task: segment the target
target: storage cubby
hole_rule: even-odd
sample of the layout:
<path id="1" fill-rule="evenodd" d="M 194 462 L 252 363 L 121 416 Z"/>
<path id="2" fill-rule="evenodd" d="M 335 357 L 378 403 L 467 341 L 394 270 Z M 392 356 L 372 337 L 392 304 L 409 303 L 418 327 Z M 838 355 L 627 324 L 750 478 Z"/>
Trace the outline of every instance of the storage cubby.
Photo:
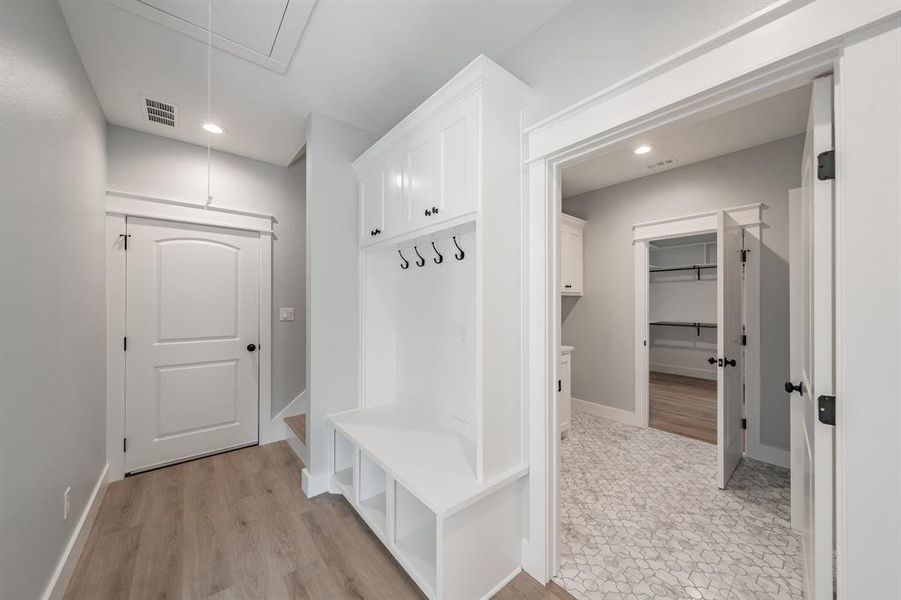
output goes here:
<path id="1" fill-rule="evenodd" d="M 387 527 L 387 477 L 385 471 L 364 452 L 360 453 L 360 471 L 358 495 L 359 507 L 363 515 L 372 525 L 378 534 L 385 535 Z"/>
<path id="2" fill-rule="evenodd" d="M 343 495 L 353 503 L 355 455 L 357 451 L 353 444 L 344 436 L 339 432 L 335 430 L 334 437 L 333 468 L 333 473 L 334 481 Z"/>
<path id="3" fill-rule="evenodd" d="M 434 513 L 401 485 L 395 482 L 394 531 L 394 546 L 401 559 L 406 562 L 414 577 L 427 586 L 427 592 L 432 592 L 436 589 L 437 573 L 437 519 Z"/>

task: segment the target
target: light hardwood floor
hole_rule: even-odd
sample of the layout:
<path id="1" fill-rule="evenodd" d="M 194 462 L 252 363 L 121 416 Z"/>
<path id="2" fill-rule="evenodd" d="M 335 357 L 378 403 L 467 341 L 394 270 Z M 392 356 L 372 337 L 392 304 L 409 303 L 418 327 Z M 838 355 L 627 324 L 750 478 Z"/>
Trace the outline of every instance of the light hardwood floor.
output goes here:
<path id="1" fill-rule="evenodd" d="M 302 444 L 306 445 L 306 414 L 287 417 L 284 420 L 287 426 L 291 429 Z"/>
<path id="2" fill-rule="evenodd" d="M 649 423 L 651 427 L 715 444 L 717 440 L 717 432 L 716 381 L 661 373 L 651 371 L 650 376 L 650 408 Z"/>
<path id="3" fill-rule="evenodd" d="M 158 600 L 195 599 L 214 600 L 359 599 L 396 600 L 423 598 L 422 594 L 341 496 L 325 495 L 307 500 L 300 488 L 301 463 L 285 441 L 273 444 L 243 449 L 138 475 L 110 485 L 64 600 Z M 546 587 L 522 573 L 495 597 L 501 599 L 556 600 L 573 598 L 555 583 Z"/>

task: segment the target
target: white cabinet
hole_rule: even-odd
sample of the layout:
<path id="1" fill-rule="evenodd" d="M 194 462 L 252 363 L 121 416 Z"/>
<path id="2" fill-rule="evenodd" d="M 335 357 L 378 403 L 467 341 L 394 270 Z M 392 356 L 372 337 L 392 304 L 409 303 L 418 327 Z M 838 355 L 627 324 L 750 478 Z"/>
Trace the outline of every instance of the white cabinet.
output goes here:
<path id="1" fill-rule="evenodd" d="M 480 56 L 355 161 L 360 187 L 361 278 L 360 393 L 356 409 L 329 416 L 336 439 L 350 441 L 358 458 L 349 461 L 342 444 L 333 444 L 334 465 L 329 488 L 343 494 L 431 600 L 487 598 L 522 567 L 523 487 L 528 468 L 522 424 L 525 415 L 522 355 L 524 342 L 522 261 L 526 249 L 520 226 L 525 206 L 522 198 L 521 113 L 529 88 L 486 58 Z M 399 155 L 400 187 L 396 185 Z"/>
<path id="2" fill-rule="evenodd" d="M 585 221 L 569 215 L 561 214 L 560 229 L 561 295 L 581 296 L 583 292 L 583 230 Z"/>
<path id="3" fill-rule="evenodd" d="M 568 346 L 561 347 L 560 366 L 559 374 L 560 382 L 558 389 L 558 420 L 559 432 L 561 436 L 570 429 L 571 425 L 572 402 L 571 383 L 571 361 L 573 348 Z"/>
<path id="4" fill-rule="evenodd" d="M 396 148 L 375 160 L 359 172 L 360 222 L 360 236 L 361 244 L 365 245 L 401 234 L 403 229 L 404 179 L 403 158 L 402 148 Z"/>

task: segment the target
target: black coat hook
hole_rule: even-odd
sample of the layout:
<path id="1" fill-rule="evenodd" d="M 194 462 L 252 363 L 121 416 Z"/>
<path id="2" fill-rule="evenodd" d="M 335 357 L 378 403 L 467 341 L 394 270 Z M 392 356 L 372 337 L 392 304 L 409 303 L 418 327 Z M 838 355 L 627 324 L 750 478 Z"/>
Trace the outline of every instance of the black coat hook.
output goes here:
<path id="1" fill-rule="evenodd" d="M 415 264 L 419 267 L 421 267 L 425 265 L 425 260 L 421 255 L 418 250 L 418 246 L 414 246 L 414 250 L 417 256 L 418 256 L 418 260 L 415 261 Z"/>
<path id="2" fill-rule="evenodd" d="M 454 255 L 457 260 L 461 260 L 465 257 L 465 253 L 458 243 L 456 239 L 456 236 L 453 236 L 453 240 L 454 244 L 459 252 L 460 253 L 455 253 Z"/>
<path id="3" fill-rule="evenodd" d="M 433 240 L 431 243 L 432 247 L 436 254 L 438 258 L 433 258 L 434 263 L 437 264 L 441 264 L 443 261 L 443 256 L 437 249 Z"/>
<path id="4" fill-rule="evenodd" d="M 408 269 L 410 265 L 409 261 L 404 257 L 400 249 L 397 250 L 397 251 L 400 257 L 403 261 L 403 264 L 400 265 L 402 269 Z"/>

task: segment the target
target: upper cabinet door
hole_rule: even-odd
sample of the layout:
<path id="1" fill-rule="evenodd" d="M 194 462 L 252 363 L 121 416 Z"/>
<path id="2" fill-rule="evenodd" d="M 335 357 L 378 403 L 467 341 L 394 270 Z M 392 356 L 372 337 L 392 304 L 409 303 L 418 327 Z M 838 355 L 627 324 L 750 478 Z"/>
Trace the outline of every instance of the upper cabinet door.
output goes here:
<path id="1" fill-rule="evenodd" d="M 362 171 L 360 175 L 360 184 L 361 244 L 365 245 L 403 233 L 403 206 L 404 200 L 403 153 L 402 148 L 397 148 L 384 156 Z"/>
<path id="2" fill-rule="evenodd" d="M 435 126 L 438 139 L 438 195 L 432 209 L 432 221 L 450 219 L 477 210 L 479 189 L 478 172 L 479 146 L 478 142 L 479 128 L 479 104 L 480 94 L 474 94 L 451 108 L 438 119 Z"/>
<path id="3" fill-rule="evenodd" d="M 383 195 L 382 190 L 381 173 L 378 165 L 371 165 L 360 172 L 359 179 L 360 223 L 360 238 L 361 244 L 368 244 L 376 241 L 379 232 L 384 226 Z"/>
<path id="4" fill-rule="evenodd" d="M 404 187 L 406 214 L 406 227 L 407 231 L 430 225 L 433 209 L 437 202 L 438 158 L 438 137 L 434 128 L 430 127 L 408 139 L 404 153 Z"/>
<path id="5" fill-rule="evenodd" d="M 560 232 L 561 264 L 561 294 L 566 295 L 582 295 L 583 291 L 583 233 L 581 227 L 562 222 Z"/>

